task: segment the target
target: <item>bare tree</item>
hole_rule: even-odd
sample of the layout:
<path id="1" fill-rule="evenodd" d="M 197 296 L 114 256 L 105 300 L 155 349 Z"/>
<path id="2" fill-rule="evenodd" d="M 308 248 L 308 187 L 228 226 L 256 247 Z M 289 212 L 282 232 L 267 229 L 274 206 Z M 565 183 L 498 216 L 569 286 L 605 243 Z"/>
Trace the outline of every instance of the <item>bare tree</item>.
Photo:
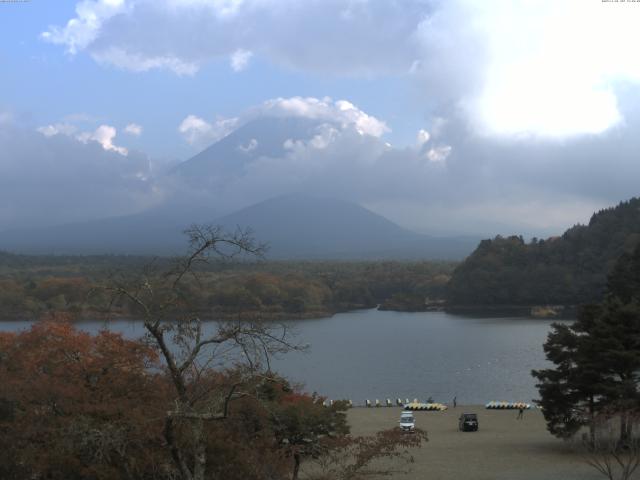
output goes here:
<path id="1" fill-rule="evenodd" d="M 640 418 L 636 413 L 627 411 L 619 412 L 609 411 L 598 415 L 593 420 L 589 434 L 585 433 L 579 443 L 578 447 L 585 462 L 610 480 L 629 480 L 640 465 L 640 438 L 632 434 L 632 426 L 637 425 Z M 620 439 L 620 428 L 628 429 L 623 443 Z"/>
<path id="2" fill-rule="evenodd" d="M 415 461 L 408 449 L 421 447 L 428 439 L 425 431 L 417 429 L 414 433 L 408 434 L 396 428 L 389 430 L 381 431 L 369 436 L 345 437 L 337 438 L 333 442 L 326 444 L 323 452 L 314 459 L 305 477 L 309 480 L 355 480 L 381 476 L 388 476 L 400 473 L 407 473 L 402 467 Z"/>
<path id="3" fill-rule="evenodd" d="M 204 480 L 207 471 L 206 426 L 208 422 L 222 421 L 228 417 L 230 401 L 241 397 L 255 394 L 255 379 L 260 376 L 269 377 L 271 371 L 269 360 L 272 355 L 299 348 L 289 342 L 286 327 L 263 323 L 257 317 L 204 323 L 199 312 L 190 306 L 193 285 L 199 285 L 203 266 L 211 259 L 228 259 L 240 256 L 261 257 L 265 247 L 255 244 L 249 232 L 239 230 L 233 234 L 226 234 L 220 227 L 204 226 L 193 226 L 185 232 L 189 238 L 190 252 L 165 272 L 159 272 L 150 267 L 136 280 L 116 282 L 105 288 L 113 294 L 113 302 L 127 302 L 142 320 L 150 341 L 159 351 L 166 367 L 171 386 L 173 402 L 164 419 L 164 437 L 179 478 L 186 480 Z M 232 366 L 234 374 L 212 378 L 213 374 L 223 370 L 230 371 Z"/>

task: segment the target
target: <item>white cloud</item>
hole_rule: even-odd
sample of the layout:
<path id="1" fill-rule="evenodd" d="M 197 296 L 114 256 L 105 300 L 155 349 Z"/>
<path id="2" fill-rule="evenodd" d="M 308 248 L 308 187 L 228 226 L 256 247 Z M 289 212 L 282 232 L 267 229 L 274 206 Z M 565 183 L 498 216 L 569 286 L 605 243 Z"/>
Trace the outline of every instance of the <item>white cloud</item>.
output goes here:
<path id="1" fill-rule="evenodd" d="M 193 76 L 199 69 L 199 64 L 185 60 L 171 54 L 150 56 L 139 53 L 127 51 L 125 48 L 111 47 L 109 48 L 92 53 L 93 58 L 99 63 L 108 65 L 112 65 L 119 68 L 136 72 L 143 72 L 155 69 L 164 69 L 172 71 L 176 74 L 182 76 Z"/>
<path id="2" fill-rule="evenodd" d="M 257 109 L 263 114 L 281 117 L 298 117 L 316 120 L 320 120 L 339 124 L 344 128 L 353 126 L 360 134 L 378 137 L 390 131 L 386 123 L 364 112 L 351 103 L 345 100 L 332 101 L 328 96 L 321 99 L 312 97 L 291 97 L 289 98 L 278 98 L 266 101 Z"/>
<path id="3" fill-rule="evenodd" d="M 139 136 L 142 134 L 143 128 L 141 125 L 134 123 L 130 123 L 124 128 L 125 133 L 135 136 Z"/>
<path id="4" fill-rule="evenodd" d="M 429 141 L 431 137 L 430 133 L 426 130 L 422 129 L 420 129 L 416 137 L 416 142 L 418 146 L 418 147 L 422 147 L 424 145 Z"/>
<path id="5" fill-rule="evenodd" d="M 438 100 L 445 109 L 462 109 L 480 134 L 501 136 L 566 137 L 583 134 L 599 134 L 624 120 L 620 107 L 619 85 L 640 82 L 640 63 L 635 60 L 640 37 L 640 9 L 633 4 L 577 0 L 542 2 L 503 0 L 413 0 L 399 1 L 295 0 L 82 0 L 76 4 L 76 14 L 64 26 L 50 26 L 41 38 L 64 46 L 70 54 L 86 52 L 99 62 L 134 71 L 165 69 L 180 75 L 193 75 L 207 62 L 229 58 L 232 70 L 239 71 L 247 67 L 252 55 L 258 55 L 275 64 L 300 70 L 350 76 L 401 75 L 423 85 L 426 106 Z M 363 131 L 372 129 L 364 124 Z"/>
<path id="6" fill-rule="evenodd" d="M 360 74 L 382 72 L 407 71 L 418 54 L 418 43 L 413 36 L 417 25 L 431 8 L 427 0 L 407 0 L 403 2 L 371 2 L 336 0 L 175 0 L 125 0 L 114 2 L 103 0 L 83 0 L 76 5 L 76 15 L 63 26 L 51 26 L 41 35 L 44 40 L 65 46 L 72 55 L 84 50 L 99 61 L 135 71 L 154 69 L 168 69 L 180 74 L 193 74 L 206 63 L 221 58 L 231 58 L 231 68 L 244 69 L 251 54 L 264 54 L 275 63 L 296 68 L 336 73 L 343 70 Z"/>
<path id="7" fill-rule="evenodd" d="M 426 153 L 427 159 L 431 162 L 437 163 L 441 163 L 445 161 L 451 153 L 452 147 L 448 145 L 440 146 L 429 149 Z"/>
<path id="8" fill-rule="evenodd" d="M 74 134 L 77 130 L 77 127 L 71 124 L 67 123 L 56 123 L 36 128 L 38 129 L 36 130 L 47 137 L 54 136 L 60 134 L 69 136 Z"/>
<path id="9" fill-rule="evenodd" d="M 113 151 L 125 156 L 129 153 L 126 148 L 115 145 L 113 141 L 117 133 L 115 127 L 107 125 L 100 125 L 94 132 L 84 132 L 79 134 L 76 138 L 83 143 L 86 143 L 90 141 L 94 141 L 100 144 L 104 150 Z"/>
<path id="10" fill-rule="evenodd" d="M 478 96 L 469 100 L 465 106 L 481 131 L 487 134 L 518 136 L 565 137 L 581 134 L 599 134 L 622 121 L 616 90 L 618 82 L 640 82 L 640 66 L 636 60 L 636 46 L 640 41 L 640 9 L 622 5 L 574 0 L 544 3 L 528 2 L 509 2 L 505 0 L 492 3 L 491 8 L 479 7 L 476 18 L 483 22 L 489 61 L 484 66 L 484 79 Z"/>
<path id="11" fill-rule="evenodd" d="M 69 123 L 56 123 L 36 128 L 36 130 L 46 137 L 52 137 L 57 135 L 61 135 L 74 138 L 78 141 L 85 144 L 90 141 L 94 141 L 100 144 L 104 150 L 113 151 L 124 156 L 128 156 L 128 150 L 124 147 L 115 145 L 113 141 L 117 134 L 116 128 L 108 125 L 101 125 L 93 131 L 88 131 L 78 132 L 78 127 Z M 141 127 L 135 124 L 131 124 L 126 128 L 133 127 L 139 127 L 141 133 Z"/>
<path id="12" fill-rule="evenodd" d="M 452 104 L 464 113 L 477 133 L 488 136 L 546 139 L 566 138 L 578 135 L 600 134 L 624 121 L 620 105 L 621 87 L 640 83 L 640 64 L 635 59 L 635 47 L 640 41 L 640 9 L 630 5 L 619 5 L 597 1 L 567 0 L 560 2 L 542 2 L 503 0 L 480 2 L 469 0 L 457 0 L 442 3 L 434 14 L 422 22 L 416 34 L 423 46 L 423 57 L 413 70 L 413 77 L 423 84 L 429 96 L 444 98 L 450 116 Z"/>
<path id="13" fill-rule="evenodd" d="M 585 133 L 598 134 L 622 121 L 616 89 L 618 82 L 640 82 L 640 63 L 633 61 L 640 36 L 640 9 L 633 6 L 571 0 L 544 3 L 512 0 L 428 2 L 423 0 L 395 2 L 260 0 L 231 1 L 177 0 L 84 0 L 76 5 L 76 16 L 61 27 L 52 26 L 42 35 L 45 40 L 64 45 L 71 54 L 86 51 L 100 62 L 135 71 L 166 68 L 180 75 L 194 75 L 204 63 L 227 56 L 236 72 L 245 68 L 254 52 L 263 54 L 272 61 L 299 69 L 351 75 L 394 72 L 422 78 L 426 85 L 443 91 L 468 113 L 480 132 L 491 135 L 562 137 Z M 208 39 L 193 43 L 193 38 Z"/>
<path id="14" fill-rule="evenodd" d="M 259 142 L 254 138 L 253 138 L 245 145 L 238 145 L 238 150 L 244 153 L 249 153 L 257 148 Z"/>
<path id="15" fill-rule="evenodd" d="M 231 55 L 230 59 L 230 63 L 232 68 L 234 72 L 239 72 L 246 69 L 253 55 L 254 54 L 250 51 L 242 49 L 238 49 Z"/>
<path id="16" fill-rule="evenodd" d="M 179 124 L 178 131 L 181 133 L 188 143 L 198 146 L 203 146 L 217 141 L 223 138 L 233 131 L 238 126 L 238 118 L 220 118 L 211 123 L 201 118 L 194 115 L 189 115 Z"/>
<path id="17" fill-rule="evenodd" d="M 238 117 L 230 118 L 219 118 L 211 122 L 192 114 L 187 116 L 177 128 L 187 142 L 198 147 L 206 146 L 223 138 L 245 123 L 259 117 L 294 118 L 303 118 L 320 122 L 318 134 L 312 139 L 312 145 L 319 148 L 332 140 L 336 126 L 343 130 L 351 129 L 363 136 L 369 136 L 377 138 L 390 131 L 386 123 L 366 113 L 351 103 L 345 100 L 334 101 L 328 97 L 320 99 L 312 97 L 292 97 L 267 100 L 260 105 L 250 109 Z M 257 147 L 257 139 L 254 147 L 251 142 L 247 145 L 237 147 L 241 150 L 247 152 Z"/>
<path id="18" fill-rule="evenodd" d="M 65 45 L 69 53 L 74 54 L 86 48 L 98 38 L 101 32 L 103 25 L 116 15 L 125 12 L 126 8 L 125 0 L 82 0 L 76 4 L 76 16 L 68 21 L 64 27 L 52 26 L 40 35 L 43 39 L 52 43 Z"/>

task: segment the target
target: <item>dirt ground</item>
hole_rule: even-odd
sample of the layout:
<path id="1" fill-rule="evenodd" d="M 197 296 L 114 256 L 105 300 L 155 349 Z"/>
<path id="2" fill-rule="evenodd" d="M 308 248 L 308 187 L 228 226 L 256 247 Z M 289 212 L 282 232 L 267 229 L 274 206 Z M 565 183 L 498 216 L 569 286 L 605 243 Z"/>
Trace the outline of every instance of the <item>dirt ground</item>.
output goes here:
<path id="1" fill-rule="evenodd" d="M 411 470 L 405 474 L 394 474 L 393 479 L 448 480 L 452 479 L 487 480 L 595 480 L 605 478 L 584 462 L 580 455 L 574 452 L 568 444 L 551 436 L 546 430 L 543 416 L 539 410 L 524 411 L 524 420 L 517 420 L 517 410 L 487 410 L 482 406 L 460 406 L 443 412 L 415 412 L 416 426 L 427 431 L 429 440 L 423 447 L 412 452 L 416 462 L 403 468 Z M 354 408 L 349 411 L 348 418 L 354 435 L 365 435 L 397 426 L 401 408 Z M 459 432 L 457 426 L 458 417 L 462 412 L 477 413 L 479 420 L 479 432 Z"/>

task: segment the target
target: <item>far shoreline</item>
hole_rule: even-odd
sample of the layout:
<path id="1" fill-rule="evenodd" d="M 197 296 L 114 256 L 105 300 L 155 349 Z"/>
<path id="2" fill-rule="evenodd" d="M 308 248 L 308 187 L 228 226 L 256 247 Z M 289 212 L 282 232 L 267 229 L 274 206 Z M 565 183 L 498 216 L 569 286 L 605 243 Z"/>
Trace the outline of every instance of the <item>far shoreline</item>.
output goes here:
<path id="1" fill-rule="evenodd" d="M 375 306 L 364 306 L 353 308 L 341 308 L 333 310 L 318 310 L 300 313 L 288 312 L 245 311 L 239 312 L 231 311 L 201 312 L 202 321 L 208 322 L 215 321 L 227 321 L 241 319 L 245 320 L 256 319 L 267 322 L 287 322 L 331 318 L 339 314 L 363 311 L 386 311 L 398 313 L 420 313 L 439 312 L 462 317 L 491 318 L 515 318 L 549 320 L 572 320 L 576 318 L 577 306 L 515 305 L 490 306 L 474 305 L 449 305 L 419 309 L 409 309 L 383 308 L 383 304 Z M 72 323 L 99 321 L 125 320 L 134 321 L 141 321 L 142 319 L 126 313 L 116 312 L 110 314 L 94 311 L 80 313 L 60 311 L 55 313 L 70 313 Z M 0 323 L 35 322 L 42 320 L 44 316 L 51 312 L 43 312 L 35 316 L 31 313 L 26 314 L 16 313 L 10 316 L 0 317 Z"/>

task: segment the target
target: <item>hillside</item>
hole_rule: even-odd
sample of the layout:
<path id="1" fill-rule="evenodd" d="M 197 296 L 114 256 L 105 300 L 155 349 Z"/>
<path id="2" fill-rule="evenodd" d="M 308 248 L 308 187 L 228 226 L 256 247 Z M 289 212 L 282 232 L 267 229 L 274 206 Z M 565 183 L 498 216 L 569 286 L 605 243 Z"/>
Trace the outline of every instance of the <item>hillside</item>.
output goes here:
<path id="1" fill-rule="evenodd" d="M 186 239 L 181 232 L 193 223 L 209 223 L 223 226 L 228 231 L 250 228 L 258 242 L 269 244 L 268 259 L 346 259 L 350 260 L 377 259 L 435 259 L 458 260 L 469 254 L 477 243 L 477 238 L 464 237 L 442 238 L 425 236 L 406 230 L 385 218 L 354 203 L 330 198 L 323 198 L 298 194 L 283 196 L 261 202 L 223 217 L 216 217 L 206 208 L 197 209 L 162 207 L 139 214 L 50 227 L 17 230 L 0 233 L 0 249 L 12 252 L 34 254 L 109 254 L 172 255 L 184 253 Z"/>
<path id="2" fill-rule="evenodd" d="M 403 228 L 383 217 L 354 203 L 335 199 L 295 194 L 277 197 L 254 205 L 222 218 L 216 222 L 230 230 L 238 226 L 251 226 L 256 238 L 269 244 L 269 257 L 295 259 L 391 259 L 460 259 L 469 254 L 477 243 L 477 239 L 464 237 L 442 238 L 421 235 Z"/>
<path id="3" fill-rule="evenodd" d="M 601 210 L 593 215 L 588 225 L 577 225 L 569 229 L 560 237 L 552 237 L 546 240 L 533 239 L 528 244 L 519 236 L 503 237 L 499 236 L 492 240 L 483 240 L 475 251 L 461 264 L 457 267 L 448 286 L 447 300 L 450 305 L 459 306 L 468 305 L 489 306 L 512 305 L 574 305 L 599 301 L 604 291 L 607 275 L 619 257 L 640 243 L 640 198 L 633 198 L 614 207 Z"/>

